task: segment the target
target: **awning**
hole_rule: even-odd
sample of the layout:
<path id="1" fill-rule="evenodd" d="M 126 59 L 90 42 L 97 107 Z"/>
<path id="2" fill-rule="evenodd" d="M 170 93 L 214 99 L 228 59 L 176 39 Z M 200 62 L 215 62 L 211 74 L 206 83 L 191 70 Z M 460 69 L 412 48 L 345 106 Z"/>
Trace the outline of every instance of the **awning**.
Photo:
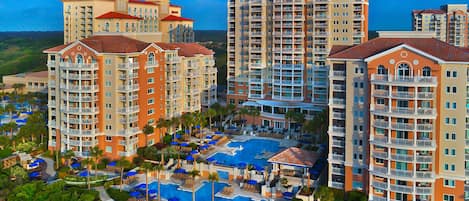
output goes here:
<path id="1" fill-rule="evenodd" d="M 134 176 L 138 173 L 135 171 L 130 171 L 126 173 L 126 175 L 127 177 Z"/>

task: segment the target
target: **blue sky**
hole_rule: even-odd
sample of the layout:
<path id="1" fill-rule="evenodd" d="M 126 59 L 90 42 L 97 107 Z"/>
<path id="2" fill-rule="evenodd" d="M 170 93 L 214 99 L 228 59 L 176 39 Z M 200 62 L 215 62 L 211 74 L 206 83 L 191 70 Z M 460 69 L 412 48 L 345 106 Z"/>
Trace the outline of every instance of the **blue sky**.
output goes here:
<path id="1" fill-rule="evenodd" d="M 59 30 L 63 30 L 62 15 L 62 8 L 60 0 L 30 0 L 26 1 L 18 0 L 0 0 L 0 31 L 38 31 Z M 370 0 L 370 12 L 369 16 L 370 20 L 370 30 L 409 30 L 411 27 L 411 11 L 414 9 L 437 8 L 441 5 L 451 3 L 468 3 L 468 0 Z M 172 0 L 172 3 L 183 6 L 183 16 L 192 18 L 196 20 L 195 28 L 199 30 L 219 30 L 226 29 L 226 0 Z"/>

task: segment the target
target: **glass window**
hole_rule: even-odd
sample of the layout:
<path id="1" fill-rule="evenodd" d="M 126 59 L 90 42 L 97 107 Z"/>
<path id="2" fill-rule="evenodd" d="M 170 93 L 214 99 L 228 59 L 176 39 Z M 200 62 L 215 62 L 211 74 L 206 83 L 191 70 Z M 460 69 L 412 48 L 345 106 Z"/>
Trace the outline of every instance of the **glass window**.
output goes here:
<path id="1" fill-rule="evenodd" d="M 83 56 L 80 54 L 78 54 L 76 58 L 76 63 L 81 64 L 85 63 L 84 62 Z"/>
<path id="2" fill-rule="evenodd" d="M 430 77 L 431 75 L 431 71 L 430 67 L 425 67 L 424 66 L 422 75 L 425 77 Z"/>
<path id="3" fill-rule="evenodd" d="M 398 76 L 402 78 L 409 77 L 410 77 L 410 69 L 409 65 L 405 63 L 401 63 L 400 65 L 399 63 L 398 70 Z"/>

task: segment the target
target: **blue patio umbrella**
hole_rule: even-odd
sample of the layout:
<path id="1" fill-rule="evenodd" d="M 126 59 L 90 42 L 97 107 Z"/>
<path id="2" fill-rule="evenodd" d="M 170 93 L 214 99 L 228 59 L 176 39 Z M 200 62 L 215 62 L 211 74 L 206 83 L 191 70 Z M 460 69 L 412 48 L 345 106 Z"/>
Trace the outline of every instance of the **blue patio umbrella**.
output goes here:
<path id="1" fill-rule="evenodd" d="M 215 145 L 218 141 L 217 140 L 213 140 L 208 143 L 210 145 Z"/>
<path id="2" fill-rule="evenodd" d="M 284 197 L 284 198 L 289 199 L 290 199 L 295 195 L 291 192 L 284 192 L 282 193 Z"/>
<path id="3" fill-rule="evenodd" d="M 180 144 L 182 145 L 181 146 L 185 147 L 189 146 L 189 144 L 185 142 Z"/>
<path id="4" fill-rule="evenodd" d="M 45 161 L 43 159 L 39 158 L 38 158 L 32 163 L 45 163 Z"/>
<path id="5" fill-rule="evenodd" d="M 155 195 L 151 196 L 150 195 L 150 200 L 156 200 L 157 198 L 157 196 Z"/>
<path id="6" fill-rule="evenodd" d="M 180 201 L 180 199 L 175 197 L 171 197 L 173 198 L 169 198 L 168 201 Z"/>
<path id="7" fill-rule="evenodd" d="M 79 173 L 80 178 L 81 177 L 86 177 L 90 175 L 89 173 L 90 172 L 86 170 Z"/>
<path id="8" fill-rule="evenodd" d="M 208 135 L 207 134 L 206 139 L 212 139 L 214 137 L 210 135 Z"/>
<path id="9" fill-rule="evenodd" d="M 246 168 L 247 164 L 243 162 L 240 163 L 239 162 L 237 166 L 240 168 Z"/>
<path id="10" fill-rule="evenodd" d="M 28 165 L 30 169 L 31 168 L 35 168 L 38 167 L 39 163 L 32 163 Z"/>
<path id="11" fill-rule="evenodd" d="M 200 129 L 202 127 L 200 125 L 196 125 L 195 127 L 196 129 Z"/>
<path id="12" fill-rule="evenodd" d="M 179 168 L 175 170 L 174 173 L 185 174 L 186 172 L 186 170 L 182 168 Z"/>
<path id="13" fill-rule="evenodd" d="M 32 112 L 26 112 L 26 114 L 31 115 L 34 113 Z"/>
<path id="14" fill-rule="evenodd" d="M 79 163 L 72 163 L 71 166 L 73 169 L 77 169 L 80 168 L 81 164 Z"/>
<path id="15" fill-rule="evenodd" d="M 31 172 L 29 175 L 30 179 L 31 178 L 39 177 L 40 175 L 40 173 L 38 172 Z"/>
<path id="16" fill-rule="evenodd" d="M 218 135 L 223 134 L 223 132 L 219 131 L 215 131 L 214 133 Z"/>
<path id="17" fill-rule="evenodd" d="M 126 173 L 126 175 L 127 177 L 134 176 L 138 173 L 135 171 L 130 171 Z"/>
<path id="18" fill-rule="evenodd" d="M 175 138 L 178 139 L 182 138 L 181 137 L 181 135 L 179 134 L 175 134 Z"/>
<path id="19" fill-rule="evenodd" d="M 172 140 L 171 145 L 179 145 L 179 143 L 174 141 L 173 142 Z"/>
<path id="20" fill-rule="evenodd" d="M 257 171 L 264 171 L 264 167 L 258 165 L 254 165 L 254 166 Z"/>
<path id="21" fill-rule="evenodd" d="M 193 161 L 194 159 L 192 155 L 188 155 L 186 158 L 187 161 Z"/>
<path id="22" fill-rule="evenodd" d="M 196 150 L 193 150 L 189 153 L 193 155 L 195 154 L 197 154 L 200 153 Z"/>
<path id="23" fill-rule="evenodd" d="M 132 197 L 137 197 L 141 196 L 141 193 L 136 191 L 133 191 L 128 194 Z"/>
<path id="24" fill-rule="evenodd" d="M 136 186 L 134 187 L 138 189 L 142 189 L 146 188 L 146 184 L 142 183 Z"/>
<path id="25" fill-rule="evenodd" d="M 186 134 L 190 134 L 190 130 L 186 129 L 185 132 Z"/>
<path id="26" fill-rule="evenodd" d="M 201 151 L 202 150 L 205 150 L 209 148 L 209 146 L 207 145 L 202 145 L 204 146 L 200 146 Z"/>
<path id="27" fill-rule="evenodd" d="M 155 194 L 158 192 L 154 189 L 151 189 L 147 192 L 150 194 Z"/>
<path id="28" fill-rule="evenodd" d="M 108 163 L 108 166 L 113 167 L 117 166 L 117 162 L 115 161 L 111 161 L 113 162 Z"/>
<path id="29" fill-rule="evenodd" d="M 206 160 L 209 162 L 214 162 L 216 160 L 213 158 L 207 158 Z"/>
<path id="30" fill-rule="evenodd" d="M 255 180 L 249 180 L 248 179 L 247 184 L 254 185 L 258 184 L 257 183 L 257 181 Z"/>

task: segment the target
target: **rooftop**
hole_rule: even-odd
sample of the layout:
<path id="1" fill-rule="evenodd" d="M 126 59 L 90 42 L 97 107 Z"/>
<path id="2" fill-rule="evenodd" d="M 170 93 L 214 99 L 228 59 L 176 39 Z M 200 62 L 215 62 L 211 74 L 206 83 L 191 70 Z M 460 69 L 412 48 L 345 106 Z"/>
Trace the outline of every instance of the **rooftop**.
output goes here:
<path id="1" fill-rule="evenodd" d="M 181 17 L 173 15 L 170 15 L 162 19 L 162 21 L 193 21 L 192 19 Z"/>
<path id="2" fill-rule="evenodd" d="M 312 167 L 317 160 L 318 160 L 319 156 L 318 154 L 310 151 L 303 150 L 299 148 L 293 147 L 291 147 L 271 157 L 267 162 L 294 166 L 307 167 Z"/>
<path id="3" fill-rule="evenodd" d="M 21 73 L 13 75 L 5 75 L 7 76 L 11 76 L 25 78 L 29 78 L 27 77 L 34 78 L 47 78 L 48 76 L 48 71 L 38 71 L 40 72 L 35 72 Z"/>
<path id="4" fill-rule="evenodd" d="M 138 40 L 118 35 L 104 35 L 100 36 L 94 36 L 84 39 L 80 40 L 80 42 L 94 50 L 99 53 L 127 53 L 140 52 L 150 45 L 150 43 L 143 42 Z M 45 52 L 57 52 L 63 50 L 71 44 L 62 45 L 45 50 Z"/>
<path id="5" fill-rule="evenodd" d="M 142 18 L 137 17 L 122 13 L 116 12 L 111 11 L 97 17 L 95 18 L 98 19 L 134 19 L 139 20 Z"/>
<path id="6" fill-rule="evenodd" d="M 425 9 L 423 10 L 413 10 L 413 14 L 445 14 L 446 12 L 446 11 L 438 9 Z"/>
<path id="7" fill-rule="evenodd" d="M 132 3 L 139 4 L 154 5 L 158 5 L 158 4 L 154 2 L 150 2 L 142 0 L 130 0 L 127 2 Z"/>
<path id="8" fill-rule="evenodd" d="M 434 38 L 376 38 L 359 45 L 344 47 L 346 46 L 334 46 L 331 51 L 329 58 L 344 59 L 365 59 L 369 57 L 380 53 L 401 45 L 406 45 L 424 52 L 445 61 L 462 62 L 469 62 L 469 52 L 467 48 L 462 48 L 456 47 L 444 42 Z"/>
<path id="9" fill-rule="evenodd" d="M 165 50 L 178 50 L 178 52 L 179 56 L 192 57 L 198 54 L 205 55 L 213 55 L 214 53 L 213 51 L 197 43 L 165 43 L 157 42 L 156 45 Z"/>

